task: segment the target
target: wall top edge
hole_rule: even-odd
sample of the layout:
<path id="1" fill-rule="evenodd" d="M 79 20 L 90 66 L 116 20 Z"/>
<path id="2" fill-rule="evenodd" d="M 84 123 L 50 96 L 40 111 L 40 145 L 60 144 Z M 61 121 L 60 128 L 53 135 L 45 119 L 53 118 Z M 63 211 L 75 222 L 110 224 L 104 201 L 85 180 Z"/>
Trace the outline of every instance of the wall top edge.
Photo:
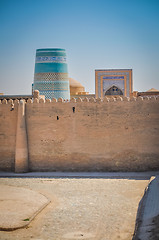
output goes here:
<path id="1" fill-rule="evenodd" d="M 116 97 L 118 98 L 113 97 L 109 98 L 109 97 L 102 98 L 104 99 L 98 98 L 86 98 L 88 97 L 82 98 L 76 98 L 78 99 L 73 98 L 69 101 L 70 100 L 64 100 L 61 98 L 58 99 L 54 98 L 52 100 L 50 99 L 45 99 L 47 100 L 41 99 L 34 98 L 36 99 L 29 98 L 28 100 L 24 99 L 20 100 L 23 101 L 28 104 L 37 103 L 41 103 L 45 104 L 50 103 L 62 103 L 66 104 L 73 103 L 108 103 L 115 102 L 113 103 L 120 102 L 146 102 L 144 103 L 153 102 L 158 102 L 159 104 L 159 96 L 157 97 L 145 97 L 147 98 L 139 97 L 130 97 L 132 98 L 126 97 Z M 1 101 L 0 99 L 0 104 L 19 104 L 19 100 L 17 99 L 12 99 L 8 100 L 4 99 Z"/>
<path id="2" fill-rule="evenodd" d="M 111 72 L 116 71 L 132 71 L 132 68 L 128 69 L 95 69 L 95 71 L 113 71 Z"/>

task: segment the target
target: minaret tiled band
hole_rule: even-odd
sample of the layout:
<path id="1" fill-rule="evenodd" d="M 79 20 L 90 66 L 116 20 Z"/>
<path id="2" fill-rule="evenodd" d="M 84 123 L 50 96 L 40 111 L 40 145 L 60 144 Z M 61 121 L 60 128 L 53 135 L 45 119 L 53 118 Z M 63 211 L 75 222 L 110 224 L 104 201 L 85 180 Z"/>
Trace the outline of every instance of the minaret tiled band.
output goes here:
<path id="1" fill-rule="evenodd" d="M 65 49 L 50 48 L 48 49 L 37 49 L 36 52 L 35 68 L 34 79 L 34 84 L 33 89 L 35 90 L 39 90 L 40 95 L 45 95 L 46 100 L 47 99 L 57 98 L 62 98 L 66 100 L 70 100 L 70 93 L 68 75 L 66 56 L 66 52 Z"/>

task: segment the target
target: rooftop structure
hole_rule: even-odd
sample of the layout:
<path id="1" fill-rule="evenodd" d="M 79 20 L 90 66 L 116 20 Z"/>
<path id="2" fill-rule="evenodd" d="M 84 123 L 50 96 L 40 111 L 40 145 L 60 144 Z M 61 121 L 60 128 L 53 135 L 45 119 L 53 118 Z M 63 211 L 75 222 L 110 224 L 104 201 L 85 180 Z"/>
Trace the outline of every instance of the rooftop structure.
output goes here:
<path id="1" fill-rule="evenodd" d="M 150 88 L 152 89 L 145 91 L 147 92 L 137 92 L 137 96 L 148 97 L 155 96 L 159 96 L 159 90 L 158 90 L 154 88 Z"/>
<path id="2" fill-rule="evenodd" d="M 95 70 L 95 90 L 96 98 L 101 97 L 99 98 L 103 98 L 105 96 L 123 96 L 130 97 L 132 93 L 132 69 L 106 69 L 102 70 Z"/>
<path id="3" fill-rule="evenodd" d="M 47 49 L 37 49 L 36 52 L 35 68 L 34 81 L 33 90 L 39 90 L 40 94 L 40 95 L 44 95 L 46 99 L 58 98 L 62 98 L 68 100 L 70 99 L 70 94 L 69 85 L 68 74 L 66 58 L 66 53 L 65 49 L 57 48 L 51 48 Z"/>

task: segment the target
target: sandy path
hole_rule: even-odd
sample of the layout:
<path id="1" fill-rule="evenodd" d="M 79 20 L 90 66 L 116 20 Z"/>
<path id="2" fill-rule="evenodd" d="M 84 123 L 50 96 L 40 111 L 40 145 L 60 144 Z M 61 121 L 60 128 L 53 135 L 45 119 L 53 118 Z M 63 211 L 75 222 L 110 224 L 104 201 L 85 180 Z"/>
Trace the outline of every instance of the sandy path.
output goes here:
<path id="1" fill-rule="evenodd" d="M 16 186 L 20 186 L 31 189 L 43 194 L 49 198 L 51 202 L 31 223 L 28 228 L 16 230 L 11 232 L 0 232 L 0 239 L 4 240 L 13 239 L 55 240 L 87 239 L 98 240 L 127 240 L 132 239 L 134 228 L 138 204 L 148 183 L 148 180 L 108 179 L 68 179 L 34 178 L 2 178 L 0 181 L 1 184 Z"/>

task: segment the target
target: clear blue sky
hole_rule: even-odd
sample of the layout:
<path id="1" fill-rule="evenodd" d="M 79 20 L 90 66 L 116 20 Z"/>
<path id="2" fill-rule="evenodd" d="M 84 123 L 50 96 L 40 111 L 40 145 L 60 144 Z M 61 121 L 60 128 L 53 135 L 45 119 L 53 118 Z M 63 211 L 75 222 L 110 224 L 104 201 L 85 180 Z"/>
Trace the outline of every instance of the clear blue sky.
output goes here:
<path id="1" fill-rule="evenodd" d="M 159 89 L 159 0 L 60 0 L 0 0 L 0 84 L 0 92 L 7 94 L 31 94 L 31 85 L 33 81 L 34 74 L 35 54 L 37 48 L 53 48 L 57 47 L 66 49 L 69 76 L 79 81 L 86 87 L 86 91 L 93 93 L 95 90 L 95 69 L 124 68 L 132 68 L 133 72 L 134 90 L 145 91 L 153 87 Z"/>

